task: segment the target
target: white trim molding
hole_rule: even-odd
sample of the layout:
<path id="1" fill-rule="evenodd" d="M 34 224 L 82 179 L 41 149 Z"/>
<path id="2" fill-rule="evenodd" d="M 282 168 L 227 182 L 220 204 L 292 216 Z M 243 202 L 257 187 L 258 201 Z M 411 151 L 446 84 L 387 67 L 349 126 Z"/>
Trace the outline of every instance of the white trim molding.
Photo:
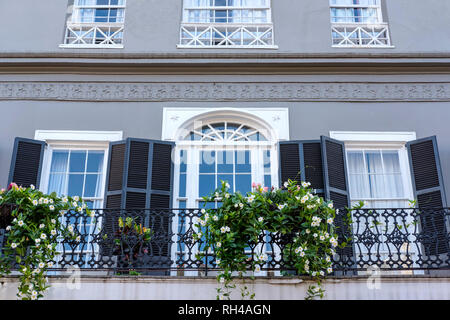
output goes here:
<path id="1" fill-rule="evenodd" d="M 289 108 L 164 108 L 163 113 L 162 136 L 162 140 L 178 141 L 179 130 L 183 128 L 196 120 L 221 119 L 225 120 L 231 117 L 238 117 L 246 119 L 253 124 L 270 131 L 273 141 L 289 140 Z"/>
<path id="2" fill-rule="evenodd" d="M 376 131 L 372 132 L 360 131 L 330 131 L 330 137 L 334 139 L 343 141 L 348 142 L 388 142 L 405 143 L 409 141 L 416 140 L 416 132 L 380 132 Z"/>
<path id="3" fill-rule="evenodd" d="M 62 130 L 36 130 L 34 139 L 46 141 L 50 140 L 61 141 L 81 141 L 100 142 L 104 142 L 119 141 L 123 139 L 123 131 L 84 131 Z"/>

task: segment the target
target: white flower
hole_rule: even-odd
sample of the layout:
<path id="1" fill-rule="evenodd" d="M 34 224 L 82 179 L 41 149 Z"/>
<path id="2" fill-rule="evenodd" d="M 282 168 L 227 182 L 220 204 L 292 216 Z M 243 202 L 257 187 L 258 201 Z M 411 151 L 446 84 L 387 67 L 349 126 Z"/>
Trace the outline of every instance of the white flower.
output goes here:
<path id="1" fill-rule="evenodd" d="M 204 214 L 206 213 L 206 210 L 205 209 L 201 209 L 201 213 Z"/>
<path id="2" fill-rule="evenodd" d="M 80 242 L 81 241 L 81 237 L 79 236 L 77 236 L 76 239 L 77 242 Z"/>
<path id="3" fill-rule="evenodd" d="M 321 203 L 321 199 L 319 197 L 317 200 L 318 205 L 319 204 Z"/>
<path id="4" fill-rule="evenodd" d="M 310 230 L 308 229 L 305 230 L 306 234 L 310 234 Z"/>
<path id="5" fill-rule="evenodd" d="M 302 186 L 305 188 L 309 187 L 311 184 L 310 182 L 302 182 Z"/>
<path id="6" fill-rule="evenodd" d="M 311 273 L 312 276 L 316 276 L 317 272 L 316 273 L 315 271 Z"/>
<path id="7" fill-rule="evenodd" d="M 225 196 L 225 198 L 228 198 L 226 199 L 230 198 L 230 194 L 228 193 L 226 193 Z"/>
<path id="8" fill-rule="evenodd" d="M 332 218 L 328 218 L 327 221 L 328 224 L 332 224 L 333 223 L 333 219 Z"/>
<path id="9" fill-rule="evenodd" d="M 50 269 L 51 268 L 53 267 L 53 262 L 48 262 L 47 265 Z"/>
<path id="10" fill-rule="evenodd" d="M 255 268 L 255 272 L 260 272 L 261 270 L 260 266 L 258 265 L 256 265 Z"/>
<path id="11" fill-rule="evenodd" d="M 40 204 L 44 203 L 43 202 L 43 198 L 40 198 L 38 202 Z"/>
<path id="12" fill-rule="evenodd" d="M 202 237 L 202 233 L 200 232 L 196 234 L 199 239 Z"/>
<path id="13" fill-rule="evenodd" d="M 53 199 L 49 199 L 49 203 L 52 204 L 54 203 L 54 200 Z"/>
<path id="14" fill-rule="evenodd" d="M 327 238 L 329 238 L 329 233 L 325 233 L 325 238 L 329 239 Z"/>
<path id="15" fill-rule="evenodd" d="M 84 209 L 82 207 L 78 207 L 77 211 L 78 209 L 78 213 L 79 211 L 81 213 Z"/>
<path id="16" fill-rule="evenodd" d="M 32 291 L 32 295 L 35 295 L 36 297 L 37 293 L 36 291 Z"/>
<path id="17" fill-rule="evenodd" d="M 320 275 L 323 276 L 324 276 L 324 272 L 322 271 L 320 271 Z"/>
<path id="18" fill-rule="evenodd" d="M 6 231 L 10 231 L 11 230 L 11 226 L 7 226 L 6 229 Z"/>
<path id="19" fill-rule="evenodd" d="M 51 219 L 51 223 L 54 224 L 56 223 L 56 220 L 55 219 Z"/>
<path id="20" fill-rule="evenodd" d="M 309 209 L 313 209 L 316 207 L 313 205 L 308 205 L 307 208 Z"/>
<path id="21" fill-rule="evenodd" d="M 327 261 L 325 262 L 330 262 L 331 260 L 332 259 L 328 256 L 326 256 L 325 260 Z"/>
<path id="22" fill-rule="evenodd" d="M 284 187 L 287 188 L 288 188 L 289 184 L 288 182 L 284 182 Z"/>
<path id="23" fill-rule="evenodd" d="M 239 207 L 242 209 L 244 206 L 244 204 L 243 203 L 239 203 Z"/>
<path id="24" fill-rule="evenodd" d="M 326 238 L 322 235 L 319 237 L 321 241 L 324 241 L 325 239 Z"/>
<path id="25" fill-rule="evenodd" d="M 331 210 L 333 207 L 333 203 L 329 203 L 328 206 Z"/>
<path id="26" fill-rule="evenodd" d="M 78 197 L 80 196 L 74 196 L 73 199 L 78 202 L 80 198 Z"/>
<path id="27" fill-rule="evenodd" d="M 259 222 L 263 222 L 264 220 L 264 218 L 263 217 L 259 217 L 258 220 Z"/>
<path id="28" fill-rule="evenodd" d="M 301 198 L 301 203 L 305 203 L 308 199 L 308 195 L 306 195 Z"/>
<path id="29" fill-rule="evenodd" d="M 316 234 L 315 232 L 313 235 L 314 238 L 317 238 L 318 236 L 317 232 Z"/>
<path id="30" fill-rule="evenodd" d="M 301 251 L 299 255 L 302 257 L 303 257 L 305 256 L 305 252 L 303 250 L 302 253 Z"/>
<path id="31" fill-rule="evenodd" d="M 55 207 L 52 205 L 50 205 L 49 208 L 52 212 L 53 211 L 55 210 Z"/>
<path id="32" fill-rule="evenodd" d="M 21 226 L 25 225 L 24 224 L 24 223 L 21 219 L 19 222 L 18 220 L 18 225 Z"/>
<path id="33" fill-rule="evenodd" d="M 226 183 L 225 186 L 228 190 L 230 188 L 230 184 L 228 183 Z"/>
<path id="34" fill-rule="evenodd" d="M 45 225 L 44 224 L 40 224 L 39 227 L 41 229 L 45 228 Z"/>
<path id="35" fill-rule="evenodd" d="M 199 221 L 201 225 L 201 226 L 205 226 L 206 225 L 206 221 L 205 221 L 201 219 Z"/>
<path id="36" fill-rule="evenodd" d="M 283 204 L 279 204 L 278 207 L 279 210 L 282 210 L 285 206 L 285 204 L 281 205 Z"/>
<path id="37" fill-rule="evenodd" d="M 220 265 L 221 261 L 220 259 L 216 259 L 216 263 L 215 261 L 216 265 Z"/>
<path id="38" fill-rule="evenodd" d="M 255 197 L 253 196 L 251 196 L 247 198 L 247 201 L 250 203 L 254 201 Z"/>
<path id="39" fill-rule="evenodd" d="M 48 204 L 49 202 L 50 201 L 46 198 L 43 200 L 44 204 Z"/>
<path id="40" fill-rule="evenodd" d="M 215 221 L 218 221 L 220 219 L 216 216 L 218 215 L 215 215 L 211 218 Z"/>
<path id="41" fill-rule="evenodd" d="M 216 245 L 219 249 L 221 246 L 221 242 L 217 242 Z"/>
<path id="42" fill-rule="evenodd" d="M 332 273 L 333 270 L 330 266 L 328 269 L 327 267 L 327 272 L 330 273 Z"/>
<path id="43" fill-rule="evenodd" d="M 220 231 L 221 229 L 221 233 L 226 233 L 226 227 L 221 227 Z"/>
<path id="44" fill-rule="evenodd" d="M 38 266 L 40 267 L 38 268 L 42 268 L 41 269 L 45 267 L 45 264 L 42 262 L 40 262 Z"/>
<path id="45" fill-rule="evenodd" d="M 34 270 L 33 273 L 35 274 L 40 273 L 41 270 L 38 268 Z"/>
<path id="46" fill-rule="evenodd" d="M 54 228 L 52 231 L 51 229 L 51 235 L 53 235 L 53 236 L 57 234 L 57 232 Z"/>
<path id="47" fill-rule="evenodd" d="M 263 254 L 259 255 L 258 259 L 261 261 L 266 261 L 267 259 L 267 255 L 266 254 Z"/>
<path id="48" fill-rule="evenodd" d="M 35 206 L 39 205 L 38 204 L 38 199 L 37 201 L 36 199 L 32 201 L 32 204 Z"/>
<path id="49" fill-rule="evenodd" d="M 238 206 L 238 204 L 235 204 L 234 207 L 237 208 Z"/>
<path id="50" fill-rule="evenodd" d="M 35 243 L 38 244 L 39 244 L 41 240 L 38 238 L 36 240 L 35 238 Z"/>
<path id="51" fill-rule="evenodd" d="M 215 198 L 220 198 L 220 196 L 218 192 L 215 193 Z"/>
<path id="52" fill-rule="evenodd" d="M 35 190 L 35 187 L 32 183 L 30 186 L 31 190 Z"/>
<path id="53" fill-rule="evenodd" d="M 14 249 L 18 246 L 17 245 L 16 243 L 11 243 L 11 248 Z"/>
<path id="54" fill-rule="evenodd" d="M 60 210 L 60 214 L 63 215 L 67 212 L 64 210 Z"/>
<path id="55" fill-rule="evenodd" d="M 225 279 L 224 277 L 220 277 L 220 283 L 224 283 Z"/>
<path id="56" fill-rule="evenodd" d="M 41 239 L 45 240 L 47 237 L 47 235 L 43 233 L 42 233 L 40 237 Z"/>
<path id="57" fill-rule="evenodd" d="M 48 244 L 47 247 L 50 251 L 52 248 L 53 248 L 51 244 Z"/>
<path id="58" fill-rule="evenodd" d="M 72 233 L 74 229 L 73 225 L 69 225 L 68 228 L 69 232 L 71 232 Z"/>
<path id="59" fill-rule="evenodd" d="M 67 203 L 68 202 L 68 198 L 66 197 L 65 196 L 62 200 L 63 203 Z"/>

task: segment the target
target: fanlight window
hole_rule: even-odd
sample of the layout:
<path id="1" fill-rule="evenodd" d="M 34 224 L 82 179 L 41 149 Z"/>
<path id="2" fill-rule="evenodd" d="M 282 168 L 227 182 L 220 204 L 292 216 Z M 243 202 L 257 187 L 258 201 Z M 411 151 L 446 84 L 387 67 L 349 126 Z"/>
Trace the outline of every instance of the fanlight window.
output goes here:
<path id="1" fill-rule="evenodd" d="M 232 142 L 259 141 L 267 141 L 266 137 L 259 130 L 244 124 L 238 124 L 230 122 L 220 122 L 218 123 L 208 124 L 201 127 L 197 129 L 192 130 L 185 140 L 196 141 L 211 141 Z"/>

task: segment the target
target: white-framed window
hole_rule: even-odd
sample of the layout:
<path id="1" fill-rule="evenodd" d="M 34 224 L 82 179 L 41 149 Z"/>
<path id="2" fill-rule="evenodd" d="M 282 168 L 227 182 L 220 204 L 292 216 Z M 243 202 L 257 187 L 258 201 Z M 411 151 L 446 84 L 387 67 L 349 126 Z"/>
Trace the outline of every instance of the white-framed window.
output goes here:
<path id="1" fill-rule="evenodd" d="M 354 204 L 360 201 L 364 201 L 367 208 L 409 208 L 409 200 L 413 200 L 412 184 L 408 156 L 406 147 L 406 143 L 415 139 L 415 133 L 389 132 L 331 132 L 330 137 L 340 140 L 345 142 L 348 178 L 351 202 Z"/>
<path id="2" fill-rule="evenodd" d="M 332 45 L 336 47 L 390 47 L 391 45 L 388 24 L 383 21 L 383 14 L 381 4 L 381 0 L 330 0 L 330 14 L 332 29 Z"/>
<path id="3" fill-rule="evenodd" d="M 64 40 L 64 43 L 59 47 L 70 47 L 93 48 L 97 47 L 112 48 L 123 48 L 123 37 L 125 16 L 126 0 L 75 0 L 73 5 L 72 14 L 67 23 Z"/>
<path id="4" fill-rule="evenodd" d="M 89 209 L 102 209 L 105 187 L 109 142 L 122 140 L 123 132 L 78 131 L 36 130 L 34 139 L 46 141 L 47 147 L 44 156 L 44 161 L 40 189 L 45 193 L 56 192 L 58 196 L 80 196 Z M 92 242 L 93 236 L 100 231 L 101 221 L 96 221 L 91 217 L 81 215 L 78 219 L 72 218 L 68 223 L 78 226 L 78 232 L 85 236 L 85 242 L 74 248 L 72 245 L 59 243 L 57 247 L 58 251 L 67 253 L 65 259 L 72 259 L 79 262 L 79 266 L 83 267 L 85 262 L 92 260 L 92 255 L 99 255 L 99 246 Z M 68 257 L 67 252 L 71 252 L 74 256 Z M 57 258 L 56 267 L 61 263 Z M 66 223 L 65 216 L 62 223 Z"/>
<path id="5" fill-rule="evenodd" d="M 183 14 L 179 47 L 256 47 L 275 48 L 273 36 L 273 29 L 271 11 L 271 0 L 184 0 L 183 5 Z"/>
<path id="6" fill-rule="evenodd" d="M 180 160 L 175 169 L 176 182 L 174 190 L 176 197 L 174 206 L 182 208 L 198 208 L 203 207 L 202 197 L 210 195 L 216 188 L 220 188 L 222 180 L 230 184 L 230 192 L 239 192 L 244 195 L 250 191 L 253 182 L 270 187 L 276 185 L 277 173 L 276 144 L 271 141 L 263 130 L 243 122 L 213 120 L 204 123 L 187 134 L 184 140 L 178 141 L 176 145 L 177 154 Z M 207 206 L 217 206 L 221 203 L 214 203 Z"/>

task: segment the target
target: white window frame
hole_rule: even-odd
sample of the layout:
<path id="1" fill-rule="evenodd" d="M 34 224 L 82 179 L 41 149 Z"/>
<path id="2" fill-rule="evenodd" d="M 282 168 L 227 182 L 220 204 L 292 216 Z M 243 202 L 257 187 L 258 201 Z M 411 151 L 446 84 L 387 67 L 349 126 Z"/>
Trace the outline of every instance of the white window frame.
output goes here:
<path id="1" fill-rule="evenodd" d="M 337 140 L 343 141 L 345 144 L 346 151 L 355 150 L 355 151 L 368 150 L 394 150 L 398 151 L 404 191 L 404 197 L 396 199 L 349 199 L 352 201 L 357 201 L 361 200 L 366 201 L 406 201 L 414 199 L 414 194 L 412 186 L 412 181 L 410 167 L 406 145 L 407 142 L 416 140 L 416 132 L 358 132 L 330 131 L 330 137 Z"/>
<path id="2" fill-rule="evenodd" d="M 354 8 L 352 9 L 358 8 L 363 9 L 368 8 L 372 8 L 377 10 L 377 20 L 379 20 L 375 23 L 383 23 L 383 16 L 381 4 L 381 0 L 377 0 L 377 4 L 375 5 L 370 5 L 354 4 L 350 5 L 342 4 L 332 4 L 332 0 L 330 0 L 330 19 L 331 23 L 337 23 L 333 21 L 332 22 L 333 18 L 331 12 L 333 8 L 343 9 L 347 9 Z M 358 24 L 367 24 L 364 22 L 346 22 L 344 23 L 351 24 L 349 23 Z"/>
<path id="3" fill-rule="evenodd" d="M 77 0 L 75 0 L 72 9 L 72 14 L 65 27 L 64 43 L 59 45 L 60 48 L 90 48 L 119 49 L 124 47 L 123 43 L 124 39 L 123 37 L 125 20 L 126 18 L 126 0 L 123 0 L 123 5 L 85 5 L 81 6 L 77 5 Z M 119 22 L 83 22 L 75 21 L 81 9 L 123 9 L 124 12 L 123 17 L 123 21 Z M 115 34 L 122 33 L 121 44 L 112 43 L 99 44 L 85 43 L 68 43 L 67 33 L 71 30 L 78 31 L 80 30 L 81 34 L 75 41 L 79 40 L 83 42 L 83 36 L 92 32 L 95 34 L 100 33 L 106 36 L 105 31 L 110 31 L 112 27 L 117 30 L 108 38 L 113 38 Z"/>
<path id="4" fill-rule="evenodd" d="M 95 201 L 101 202 L 100 208 L 93 208 L 96 209 L 102 209 L 104 200 L 106 180 L 106 176 L 108 164 L 108 160 L 109 142 L 122 140 L 123 136 L 123 131 L 81 131 L 59 130 L 36 130 L 34 139 L 44 141 L 48 144 L 44 153 L 41 180 L 39 187 L 43 192 L 48 192 L 48 187 L 51 163 L 54 150 L 104 150 L 104 162 L 102 176 L 103 174 L 100 193 L 101 197 Z"/>

